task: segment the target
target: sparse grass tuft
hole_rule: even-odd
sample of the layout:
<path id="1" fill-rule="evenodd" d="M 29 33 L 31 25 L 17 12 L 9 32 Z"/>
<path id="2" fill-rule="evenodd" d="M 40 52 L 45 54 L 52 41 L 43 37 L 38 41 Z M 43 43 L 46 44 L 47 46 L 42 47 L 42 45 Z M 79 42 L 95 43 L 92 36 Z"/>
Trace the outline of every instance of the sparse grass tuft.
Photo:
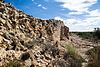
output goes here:
<path id="1" fill-rule="evenodd" d="M 66 45 L 65 46 L 65 47 L 67 50 L 68 55 L 73 59 L 71 61 L 70 59 L 71 67 L 82 67 L 82 62 L 86 61 L 77 53 L 77 52 L 75 47 L 73 46 L 71 45 L 73 44 L 68 44 Z"/>
<path id="2" fill-rule="evenodd" d="M 24 67 L 19 61 L 15 60 L 16 61 L 9 61 L 9 63 L 4 63 L 2 67 Z"/>
<path id="3" fill-rule="evenodd" d="M 72 55 L 72 56 L 76 54 L 76 50 L 70 43 L 69 45 L 65 45 L 65 47 L 70 55 Z"/>

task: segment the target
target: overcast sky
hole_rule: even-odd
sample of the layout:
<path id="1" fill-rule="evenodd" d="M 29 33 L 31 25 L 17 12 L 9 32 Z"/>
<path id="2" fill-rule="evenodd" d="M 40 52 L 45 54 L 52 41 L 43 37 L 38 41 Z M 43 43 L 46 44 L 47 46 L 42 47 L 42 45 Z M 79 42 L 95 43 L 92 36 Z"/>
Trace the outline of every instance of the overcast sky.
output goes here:
<path id="1" fill-rule="evenodd" d="M 63 20 L 66 26 L 68 26 L 70 29 L 70 31 L 91 31 L 96 27 L 100 27 L 100 0 L 5 0 L 5 1 L 10 3 L 18 9 L 19 9 L 30 15 L 33 15 L 31 16 L 43 19 L 54 19 L 52 18 L 59 20 Z"/>

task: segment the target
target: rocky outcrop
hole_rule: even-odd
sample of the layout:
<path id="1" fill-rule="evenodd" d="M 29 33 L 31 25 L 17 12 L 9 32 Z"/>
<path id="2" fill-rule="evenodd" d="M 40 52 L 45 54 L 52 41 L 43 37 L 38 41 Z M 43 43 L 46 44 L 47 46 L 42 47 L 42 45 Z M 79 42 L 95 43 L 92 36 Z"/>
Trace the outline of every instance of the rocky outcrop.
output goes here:
<path id="1" fill-rule="evenodd" d="M 63 40 L 67 38 L 68 40 L 69 38 L 68 34 L 69 32 L 69 28 L 65 26 L 62 26 L 61 29 L 60 36 L 60 40 Z"/>
<path id="2" fill-rule="evenodd" d="M 70 59 L 75 60 L 67 54 L 66 50 L 61 42 L 62 40 L 65 41 L 66 39 L 66 42 L 69 38 L 68 33 L 69 35 L 69 28 L 64 25 L 63 21 L 51 19 L 49 20 L 43 20 L 36 18 L 35 18 L 24 13 L 23 12 L 16 9 L 9 4 L 5 3 L 0 3 L 0 66 L 4 65 L 6 65 L 2 63 L 9 63 L 7 62 L 16 60 L 18 61 L 26 67 L 28 66 L 29 67 L 59 67 L 71 67 L 71 64 Z"/>
<path id="3" fill-rule="evenodd" d="M 3 2 L 3 0 L 0 0 L 0 2 Z"/>

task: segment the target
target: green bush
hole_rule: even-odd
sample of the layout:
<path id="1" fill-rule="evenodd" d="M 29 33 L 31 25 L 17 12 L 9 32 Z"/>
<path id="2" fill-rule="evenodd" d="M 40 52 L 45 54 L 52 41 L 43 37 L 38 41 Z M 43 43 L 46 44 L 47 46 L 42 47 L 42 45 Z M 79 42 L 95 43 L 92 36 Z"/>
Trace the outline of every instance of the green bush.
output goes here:
<path id="1" fill-rule="evenodd" d="M 100 46 L 97 46 L 87 51 L 87 53 L 86 53 L 89 57 L 88 67 L 100 67 Z"/>
<path id="2" fill-rule="evenodd" d="M 69 54 L 73 56 L 74 55 L 76 55 L 76 50 L 70 43 L 69 45 L 65 45 L 66 50 L 67 48 L 68 54 Z"/>
<path id="3" fill-rule="evenodd" d="M 82 67 L 82 62 L 86 61 L 77 53 L 76 48 L 71 45 L 73 44 L 67 44 L 69 45 L 65 45 L 65 47 L 67 50 L 68 54 L 72 59 L 70 61 L 71 67 Z"/>

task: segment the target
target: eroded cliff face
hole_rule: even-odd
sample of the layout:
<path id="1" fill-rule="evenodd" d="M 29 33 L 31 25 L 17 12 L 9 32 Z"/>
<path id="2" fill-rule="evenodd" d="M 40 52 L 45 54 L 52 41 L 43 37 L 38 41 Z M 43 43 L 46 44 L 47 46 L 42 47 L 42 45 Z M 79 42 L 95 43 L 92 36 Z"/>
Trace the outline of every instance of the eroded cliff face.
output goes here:
<path id="1" fill-rule="evenodd" d="M 9 63 L 7 62 L 16 60 L 18 61 L 26 67 L 28 66 L 29 67 L 35 66 L 44 67 L 52 67 L 56 66 L 65 67 L 70 67 L 71 62 L 70 61 L 71 58 L 72 57 L 68 57 L 67 54 L 66 49 L 60 44 L 61 40 L 66 41 L 69 39 L 69 35 L 68 37 L 69 32 L 69 28 L 64 25 L 63 21 L 51 19 L 49 20 L 43 20 L 36 18 L 33 17 L 26 14 L 21 11 L 17 10 L 9 4 L 5 3 L 0 3 L 0 66 L 1 66 L 5 63 Z"/>

